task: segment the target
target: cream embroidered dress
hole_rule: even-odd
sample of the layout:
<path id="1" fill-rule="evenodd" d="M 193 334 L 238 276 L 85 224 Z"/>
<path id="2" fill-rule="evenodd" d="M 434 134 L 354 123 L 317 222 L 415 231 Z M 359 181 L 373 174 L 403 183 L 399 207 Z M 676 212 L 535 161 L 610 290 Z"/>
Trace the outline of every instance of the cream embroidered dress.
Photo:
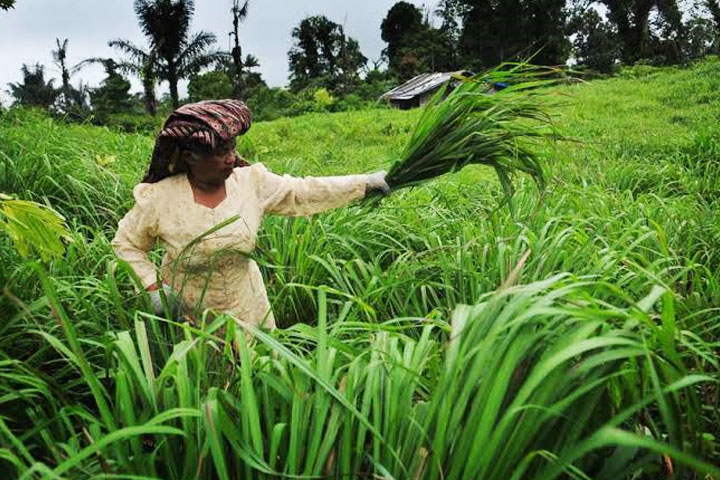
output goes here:
<path id="1" fill-rule="evenodd" d="M 179 292 L 191 317 L 208 308 L 218 312 L 225 312 L 251 324 L 273 328 L 275 324 L 259 267 L 245 255 L 254 250 L 259 227 L 265 214 L 305 216 L 342 206 L 365 195 L 366 175 L 352 175 L 333 177 L 292 177 L 273 174 L 262 164 L 258 163 L 248 167 L 236 168 L 226 181 L 226 198 L 213 209 L 195 202 L 191 186 L 185 174 L 174 175 L 154 184 L 141 183 L 134 188 L 135 205 L 120 222 L 112 245 L 117 255 L 131 265 L 145 287 L 157 282 L 156 268 L 147 255 L 155 240 L 161 241 L 166 249 L 160 275 L 163 281 Z M 221 223 L 236 216 L 237 220 L 195 240 Z"/>

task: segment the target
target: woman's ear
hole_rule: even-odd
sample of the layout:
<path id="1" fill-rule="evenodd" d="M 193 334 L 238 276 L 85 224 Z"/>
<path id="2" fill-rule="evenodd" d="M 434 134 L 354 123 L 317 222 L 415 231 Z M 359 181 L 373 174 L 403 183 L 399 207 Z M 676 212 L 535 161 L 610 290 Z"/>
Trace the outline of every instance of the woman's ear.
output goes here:
<path id="1" fill-rule="evenodd" d="M 190 151 L 186 150 L 182 150 L 179 155 L 179 159 L 183 164 L 188 165 L 192 165 L 196 164 L 195 157 Z"/>

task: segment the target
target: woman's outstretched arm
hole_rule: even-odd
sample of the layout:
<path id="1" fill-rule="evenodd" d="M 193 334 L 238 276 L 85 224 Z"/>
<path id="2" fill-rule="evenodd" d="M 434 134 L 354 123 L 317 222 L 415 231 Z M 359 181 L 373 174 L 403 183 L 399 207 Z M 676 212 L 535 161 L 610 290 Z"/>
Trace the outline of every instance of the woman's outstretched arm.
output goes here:
<path id="1" fill-rule="evenodd" d="M 294 177 L 286 175 L 278 175 L 271 172 L 262 164 L 254 164 L 252 167 L 256 185 L 258 198 L 265 213 L 270 213 L 295 216 L 306 216 L 342 206 L 364 197 L 368 187 L 374 188 L 379 181 L 378 174 L 370 175 L 363 174 L 353 175 L 318 177 Z"/>

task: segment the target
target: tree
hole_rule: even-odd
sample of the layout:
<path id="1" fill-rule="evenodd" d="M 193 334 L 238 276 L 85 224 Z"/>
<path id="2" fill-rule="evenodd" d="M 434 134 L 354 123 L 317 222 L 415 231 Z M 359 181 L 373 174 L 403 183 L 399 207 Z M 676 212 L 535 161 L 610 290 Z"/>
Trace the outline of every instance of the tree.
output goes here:
<path id="1" fill-rule="evenodd" d="M 59 90 L 58 98 L 55 106 L 57 110 L 65 114 L 72 113 L 84 117 L 87 112 L 86 95 L 86 90 L 81 84 L 79 88 L 74 88 L 70 83 L 70 78 L 79 68 L 77 65 L 70 69 L 67 65 L 67 56 L 68 38 L 61 43 L 56 37 L 57 50 L 53 50 L 52 53 L 55 65 L 60 69 L 62 85 Z"/>
<path id="2" fill-rule="evenodd" d="M 232 97 L 234 90 L 234 86 L 227 72 L 223 70 L 215 70 L 192 76 L 188 85 L 188 100 L 192 102 L 213 99 L 223 99 Z"/>
<path id="3" fill-rule="evenodd" d="M 620 43 L 616 32 L 611 24 L 603 19 L 595 9 L 589 9 L 577 15 L 573 20 L 571 29 L 575 34 L 573 45 L 575 58 L 580 65 L 602 73 L 610 73 L 615 70 L 616 62 L 620 57 Z"/>
<path id="4" fill-rule="evenodd" d="M 260 66 L 258 58 L 251 54 L 248 54 L 243 61 L 243 82 L 246 97 L 248 97 L 256 92 L 257 89 L 266 85 L 260 73 L 251 71 L 252 69 Z"/>
<path id="5" fill-rule="evenodd" d="M 118 63 L 118 68 L 123 72 L 137 76 L 141 79 L 143 87 L 143 100 L 146 110 L 151 116 L 155 116 L 157 111 L 157 100 L 155 92 L 155 88 L 157 81 L 157 71 L 158 65 L 156 52 L 150 48 L 146 50 L 136 46 L 131 41 L 118 39 L 117 40 L 108 41 L 108 45 L 126 54 L 130 57 Z"/>
<path id="6" fill-rule="evenodd" d="M 0 0 L 0 10 L 6 10 L 6 11 L 14 7 L 15 1 L 16 0 Z"/>
<path id="7" fill-rule="evenodd" d="M 243 21 L 247 16 L 249 11 L 249 0 L 245 0 L 241 8 L 240 4 L 240 0 L 233 0 L 233 5 L 232 9 L 233 17 L 233 31 L 230 35 L 234 36 L 234 46 L 231 52 L 233 62 L 234 94 L 235 98 L 242 98 L 244 87 L 242 51 L 239 41 L 239 23 Z"/>
<path id="8" fill-rule="evenodd" d="M 471 3 L 467 0 L 458 0 L 462 26 L 458 43 L 458 49 L 465 64 L 474 69 L 479 69 L 485 66 L 497 64 L 499 59 L 505 55 L 497 47 L 497 34 L 494 26 L 495 6 L 492 0 L 477 0 Z"/>
<path id="9" fill-rule="evenodd" d="M 540 49 L 533 58 L 534 63 L 546 65 L 557 65 L 565 63 L 569 55 L 571 47 L 567 32 L 568 13 L 566 9 L 566 0 L 533 0 L 524 2 L 524 15 L 528 19 L 524 31 L 527 44 L 532 49 L 531 53 L 535 53 L 536 49 Z"/>
<path id="10" fill-rule="evenodd" d="M 67 53 L 68 38 L 61 44 L 58 38 L 56 38 L 57 50 L 53 50 L 52 54 L 55 64 L 60 68 L 61 72 L 62 85 L 61 90 L 61 101 L 64 105 L 66 109 L 70 108 L 70 75 L 65 62 Z"/>
<path id="11" fill-rule="evenodd" d="M 717 53 L 720 53 L 720 2 L 717 0 L 706 0 L 706 4 L 707 8 L 711 15 L 714 23 L 715 29 L 715 48 Z"/>
<path id="12" fill-rule="evenodd" d="M 716 39 L 714 24 L 713 20 L 702 16 L 695 12 L 693 14 L 686 23 L 686 37 L 684 47 L 686 57 L 692 60 L 701 58 L 713 52 Z"/>
<path id="13" fill-rule="evenodd" d="M 248 54 L 243 62 L 244 67 L 248 69 L 255 68 L 259 67 L 260 65 L 258 58 L 251 54 Z"/>
<path id="14" fill-rule="evenodd" d="M 622 60 L 627 64 L 631 64 L 642 58 L 649 58 L 653 56 L 653 40 L 651 33 L 650 15 L 655 9 L 660 16 L 665 28 L 664 34 L 666 38 L 682 36 L 682 30 L 681 13 L 676 0 L 600 0 L 599 2 L 607 7 L 609 20 L 615 25 L 622 43 Z M 658 48 L 659 44 L 657 37 L 654 45 Z"/>
<path id="15" fill-rule="evenodd" d="M 8 83 L 10 88 L 9 92 L 15 100 L 14 104 L 23 106 L 38 107 L 49 109 L 57 99 L 59 92 L 53 85 L 53 80 L 46 81 L 44 77 L 44 67 L 39 64 L 35 64 L 32 70 L 24 63 L 21 69 L 23 77 L 22 83 Z"/>
<path id="16" fill-rule="evenodd" d="M 134 7 L 141 29 L 149 40 L 151 48 L 157 56 L 157 63 L 159 78 L 168 82 L 170 91 L 171 100 L 174 107 L 179 106 L 178 81 L 195 74 L 204 68 L 227 57 L 226 53 L 210 49 L 216 42 L 215 34 L 201 31 L 191 36 L 189 30 L 194 8 L 194 0 L 135 0 Z"/>
<path id="17" fill-rule="evenodd" d="M 290 85 L 293 90 L 298 91 L 313 84 L 324 87 L 336 93 L 343 93 L 349 90 L 351 86 L 357 83 L 359 70 L 367 61 L 360 51 L 358 42 L 351 38 L 346 37 L 342 27 L 323 16 L 313 16 L 304 19 L 293 30 L 294 45 L 288 53 L 290 70 Z"/>
<path id="18" fill-rule="evenodd" d="M 399 49 L 398 58 L 394 64 L 389 71 L 403 81 L 421 73 L 456 70 L 457 66 L 454 43 L 446 33 L 440 29 L 432 28 L 428 23 L 424 22 L 421 30 L 407 37 L 407 45 Z"/>
<path id="19" fill-rule="evenodd" d="M 451 41 L 455 45 L 459 39 L 460 31 L 459 27 L 461 19 L 461 8 L 458 0 L 440 0 L 434 13 L 442 20 L 441 29 Z"/>
<path id="20" fill-rule="evenodd" d="M 458 49 L 465 63 L 472 68 L 486 68 L 505 61 L 523 59 L 534 55 L 533 62 L 544 64 L 563 64 L 569 56 L 570 47 L 567 32 L 568 11 L 564 0 L 457 0 L 457 13 L 462 20 Z"/>
<path id="21" fill-rule="evenodd" d="M 237 81 L 234 58 L 226 58 L 219 62 L 214 70 L 201 75 L 195 75 L 191 77 L 191 83 L 195 84 L 195 92 L 190 99 L 200 99 L 204 94 L 206 98 L 237 98 Z M 248 53 L 242 61 L 243 68 L 240 80 L 243 88 L 243 98 L 246 100 L 255 93 L 258 87 L 266 85 L 260 73 L 251 70 L 260 66 L 259 61 L 254 55 Z M 231 86 L 229 91 L 224 87 L 225 81 L 229 81 Z"/>
<path id="22" fill-rule="evenodd" d="M 105 123 L 109 115 L 121 113 L 127 113 L 131 112 L 133 107 L 132 98 L 129 92 L 131 85 L 118 71 L 118 64 L 112 59 L 103 59 L 96 58 L 85 61 L 89 63 L 93 62 L 102 64 L 105 70 L 107 77 L 101 82 L 101 86 L 90 91 L 91 104 L 97 120 L 101 123 Z"/>
<path id="23" fill-rule="evenodd" d="M 245 20 L 249 12 L 249 0 L 242 2 L 239 0 L 233 0 L 233 6 L 231 10 L 233 17 L 233 30 L 229 35 L 233 37 L 234 45 L 231 51 L 231 62 L 225 64 L 225 69 L 232 80 L 233 86 L 232 97 L 237 98 L 247 98 L 253 94 L 259 85 L 265 85 L 260 74 L 249 70 L 259 66 L 258 58 L 248 53 L 243 60 L 239 37 L 239 24 Z"/>
<path id="24" fill-rule="evenodd" d="M 381 38 L 388 44 L 383 53 L 388 60 L 389 70 L 397 70 L 400 59 L 402 55 L 401 50 L 412 45 L 412 41 L 423 28 L 422 13 L 416 6 L 404 1 L 400 1 L 392 6 L 383 20 L 381 24 Z"/>
<path id="25" fill-rule="evenodd" d="M 401 0 L 391 7 L 381 25 L 382 39 L 388 43 L 382 54 L 387 59 L 389 72 L 402 81 L 424 72 L 454 69 L 456 65 L 456 35 L 450 27 L 446 28 L 451 21 L 452 12 L 446 12 L 443 22 L 444 28 L 434 29 L 427 19 L 423 19 L 422 11 L 413 5 Z M 443 8 L 450 8 L 452 2 L 446 1 Z"/>

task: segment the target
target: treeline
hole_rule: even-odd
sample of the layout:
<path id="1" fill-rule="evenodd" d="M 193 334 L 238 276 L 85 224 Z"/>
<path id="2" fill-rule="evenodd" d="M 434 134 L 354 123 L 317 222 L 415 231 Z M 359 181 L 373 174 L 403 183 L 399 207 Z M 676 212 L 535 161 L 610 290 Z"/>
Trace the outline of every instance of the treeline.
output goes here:
<path id="1" fill-rule="evenodd" d="M 579 67 L 606 74 L 614 73 L 621 65 L 633 65 L 639 62 L 656 66 L 686 63 L 711 53 L 717 53 L 720 46 L 720 5 L 717 0 L 698 0 L 691 2 L 680 0 L 441 0 L 434 14 L 441 23 L 438 29 L 432 26 L 428 15 L 407 2 L 398 2 L 390 10 L 382 25 L 382 37 L 388 44 L 385 53 L 390 73 L 401 78 L 406 78 L 423 71 L 468 69 L 479 70 L 507 61 L 533 58 L 534 63 L 549 65 L 575 64 Z"/>
<path id="2" fill-rule="evenodd" d="M 548 65 L 568 65 L 605 75 L 614 73 L 622 66 L 683 64 L 720 50 L 720 5 L 717 0 L 686 2 L 679 0 L 441 0 L 434 11 L 426 11 L 402 0 L 392 6 L 380 24 L 380 34 L 386 45 L 381 58 L 371 61 L 363 55 L 358 41 L 346 35 L 342 26 L 321 15 L 305 18 L 290 32 L 294 43 L 288 54 L 290 75 L 288 88 L 270 88 L 257 70 L 261 60 L 242 50 L 241 26 L 250 13 L 250 1 L 235 0 L 227 18 L 234 44 L 230 52 L 217 49 L 214 33 L 190 30 L 195 6 L 193 0 L 135 0 L 134 9 L 147 44 L 139 46 L 120 38 L 108 42 L 118 53 L 117 58 L 90 58 L 70 66 L 68 60 L 68 40 L 57 40 L 52 57 L 61 74 L 60 82 L 46 78 L 43 65 L 22 66 L 23 81 L 8 85 L 15 104 L 40 107 L 72 121 L 87 121 L 128 130 L 154 130 L 165 114 L 183 102 L 232 97 L 246 99 L 258 119 L 271 119 L 317 111 L 333 111 L 366 108 L 377 103 L 378 96 L 396 84 L 424 72 L 466 70 L 479 71 L 502 62 L 532 58 L 533 63 Z M 106 77 L 97 88 L 71 82 L 72 77 L 89 64 L 103 65 Z M 141 79 L 143 92 L 131 95 L 128 75 Z M 178 81 L 189 79 L 187 98 L 179 98 Z M 170 94 L 158 99 L 155 88 L 161 83 L 167 83 Z M 13 0 L 0 0 L 0 10 L 12 8 Z"/>

